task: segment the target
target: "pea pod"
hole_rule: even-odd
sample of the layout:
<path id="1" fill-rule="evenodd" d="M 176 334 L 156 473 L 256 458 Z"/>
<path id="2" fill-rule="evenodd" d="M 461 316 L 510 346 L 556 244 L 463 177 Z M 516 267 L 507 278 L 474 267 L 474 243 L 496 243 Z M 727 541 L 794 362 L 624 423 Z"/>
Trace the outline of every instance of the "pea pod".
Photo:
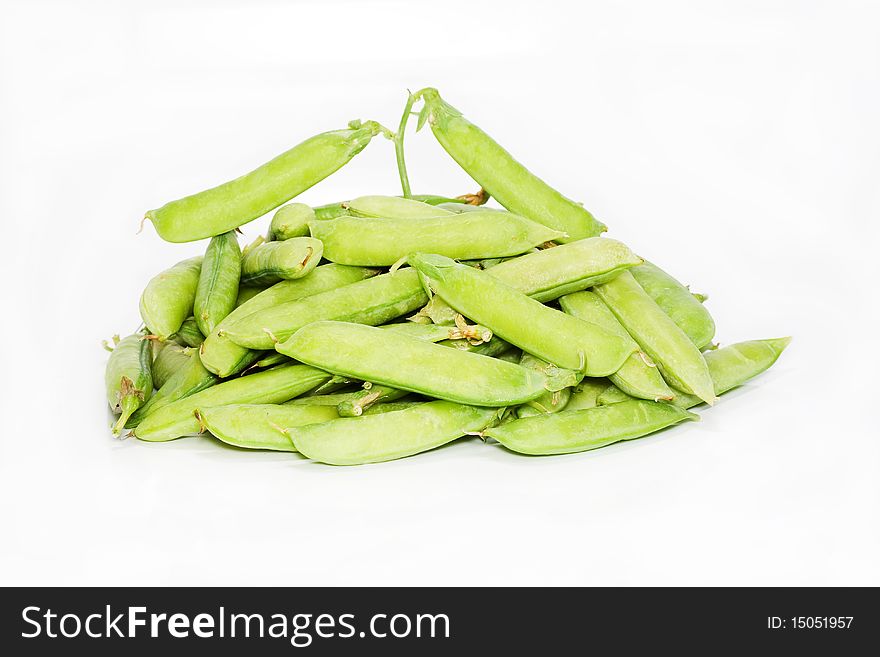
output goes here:
<path id="1" fill-rule="evenodd" d="M 200 408 L 195 411 L 197 420 L 213 435 L 224 443 L 248 449 L 257 449 L 293 452 L 297 451 L 286 428 L 290 428 L 337 419 L 338 415 L 332 406 L 296 406 L 272 404 L 230 404 L 230 405 Z"/>
<path id="2" fill-rule="evenodd" d="M 622 390 L 635 397 L 657 401 L 672 399 L 675 395 L 663 379 L 655 365 L 639 350 L 638 346 L 603 301 L 594 292 L 583 291 L 560 297 L 560 305 L 565 312 L 579 319 L 602 327 L 617 334 L 630 343 L 635 350 L 615 373 L 608 375 L 609 379 Z"/>
<path id="3" fill-rule="evenodd" d="M 687 419 L 698 419 L 697 415 L 667 403 L 642 400 L 634 400 L 608 406 L 601 406 L 584 410 L 568 411 L 520 419 L 483 431 L 484 435 L 494 439 L 512 451 L 533 455 L 546 455 L 572 453 L 599 448 L 620 441 L 642 437 Z"/>
<path id="4" fill-rule="evenodd" d="M 584 410 L 598 406 L 598 398 L 603 391 L 608 387 L 608 381 L 605 379 L 585 379 L 584 379 L 573 390 L 565 410 Z"/>
<path id="5" fill-rule="evenodd" d="M 234 343 L 221 333 L 225 328 L 240 319 L 265 309 L 323 292 L 374 276 L 378 272 L 374 270 L 331 264 L 316 267 L 308 276 L 296 280 L 282 281 L 263 291 L 239 306 L 220 322 L 207 337 L 200 349 L 201 360 L 207 369 L 222 377 L 227 377 L 240 371 L 260 357 L 250 350 Z"/>
<path id="6" fill-rule="evenodd" d="M 425 403 L 425 401 L 416 399 L 414 395 L 414 399 L 409 401 L 405 400 L 379 403 L 375 404 L 364 410 L 364 415 L 374 415 L 408 409 Z"/>
<path id="7" fill-rule="evenodd" d="M 316 213 L 310 206 L 300 203 L 290 203 L 278 209 L 273 216 L 270 224 L 269 239 L 274 240 L 286 240 L 296 237 L 309 236 L 308 222 L 316 218 Z"/>
<path id="8" fill-rule="evenodd" d="M 120 340 L 115 335 L 114 339 L 115 345 L 106 365 L 105 376 L 105 383 L 108 402 L 112 411 L 121 415 L 111 429 L 115 435 L 119 434 L 132 414 L 151 397 L 153 389 L 151 374 L 151 348 L 150 341 L 145 339 L 143 334 L 137 333 Z"/>
<path id="9" fill-rule="evenodd" d="M 256 286 L 241 286 L 238 291 L 238 292 L 235 304 L 235 308 L 239 307 L 266 289 L 267 288 Z"/>
<path id="10" fill-rule="evenodd" d="M 392 412 L 367 415 L 355 418 L 343 418 L 323 423 L 290 428 L 289 433 L 296 449 L 313 460 L 334 465 L 354 465 L 398 459 L 438 447 L 471 432 L 478 432 L 496 420 L 497 409 L 478 408 L 442 401 L 435 401 Z"/>
<path id="11" fill-rule="evenodd" d="M 630 272 L 624 272 L 610 281 L 597 286 L 593 289 L 608 306 L 629 334 L 658 366 L 667 382 L 682 392 L 694 394 L 711 405 L 715 400 L 713 384 L 703 356 L 683 331 L 672 321 L 635 280 Z"/>
<path id="12" fill-rule="evenodd" d="M 416 270 L 405 268 L 308 297 L 273 306 L 248 315 L 222 328 L 221 335 L 238 345 L 252 349 L 272 349 L 277 341 L 284 341 L 301 327 L 311 322 L 328 319 L 376 325 L 385 323 L 420 307 L 427 301 Z"/>
<path id="13" fill-rule="evenodd" d="M 539 396 L 546 390 L 547 379 L 540 373 L 496 359 L 442 346 L 369 326 L 335 321 L 319 321 L 304 326 L 284 342 L 275 346 L 277 350 L 297 360 L 334 373 L 451 401 L 479 406 L 500 407 L 524 403 Z"/>
<path id="14" fill-rule="evenodd" d="M 556 413 L 566 409 L 571 397 L 571 388 L 564 388 L 554 392 L 546 392 L 538 398 L 516 408 L 516 416 L 519 418 L 529 417 L 551 413 Z"/>
<path id="15" fill-rule="evenodd" d="M 180 345 L 192 348 L 198 348 L 204 341 L 205 337 L 198 325 L 194 317 L 189 317 L 183 322 L 178 330 L 171 338 Z"/>
<path id="16" fill-rule="evenodd" d="M 201 431 L 199 422 L 193 413 L 198 408 L 244 403 L 281 403 L 305 392 L 330 379 L 328 374 L 304 365 L 287 365 L 244 377 L 237 378 L 218 384 L 169 404 L 149 415 L 134 430 L 134 436 L 146 441 L 168 441 L 187 435 L 197 434 Z"/>
<path id="17" fill-rule="evenodd" d="M 699 350 L 710 344 L 715 334 L 715 322 L 702 302 L 706 298 L 702 295 L 698 296 L 691 293 L 686 286 L 652 263 L 646 262 L 630 270 L 634 278 L 655 302 L 688 336 Z"/>
<path id="18" fill-rule="evenodd" d="M 230 231 L 263 215 L 301 193 L 339 169 L 360 152 L 382 128 L 372 121 L 362 124 L 353 121 L 348 129 L 325 132 L 303 142 L 249 173 L 213 188 L 170 202 L 158 209 L 147 212 L 145 218 L 151 220 L 161 238 L 171 242 L 188 242 L 218 235 Z"/>
<path id="19" fill-rule="evenodd" d="M 492 331 L 484 326 L 476 325 L 468 325 L 461 315 L 457 315 L 456 320 L 453 326 L 449 326 L 430 324 L 421 324 L 409 322 L 383 325 L 382 329 L 404 334 L 419 339 L 431 342 L 452 341 L 465 340 L 474 345 L 488 343 L 492 338 Z"/>
<path id="20" fill-rule="evenodd" d="M 202 261 L 202 256 L 182 261 L 157 275 L 149 281 L 140 298 L 140 313 L 144 323 L 152 334 L 161 340 L 166 340 L 178 331 L 186 318 L 192 314 Z"/>
<path id="21" fill-rule="evenodd" d="M 486 326 L 503 339 L 538 357 L 563 368 L 582 372 L 588 376 L 603 376 L 616 372 L 635 348 L 619 336 L 603 328 L 577 319 L 542 304 L 485 272 L 462 265 L 442 256 L 430 254 L 412 254 L 407 261 L 420 272 L 427 287 L 440 296 L 454 309 L 482 325 Z"/>
<path id="22" fill-rule="evenodd" d="M 364 218 L 345 217 L 324 221 L 314 221 L 310 223 L 311 236 L 324 242 L 324 255 L 328 260 L 342 264 L 368 266 L 391 266 L 410 253 L 421 251 L 440 254 L 464 260 L 518 255 L 537 245 L 560 237 L 562 233 L 510 213 L 486 211 L 419 219 Z"/>
<path id="23" fill-rule="evenodd" d="M 154 386 L 158 389 L 164 386 L 167 381 L 172 377 L 174 373 L 182 368 L 189 362 L 193 352 L 192 348 L 178 345 L 173 343 L 169 343 L 162 348 L 153 361 L 152 366 L 152 379 Z"/>
<path id="24" fill-rule="evenodd" d="M 390 196 L 362 196 L 343 204 L 353 216 L 361 217 L 382 218 L 418 219 L 452 215 L 450 211 L 417 200 Z"/>
<path id="25" fill-rule="evenodd" d="M 357 417 L 364 414 L 367 409 L 379 402 L 391 402 L 406 396 L 409 392 L 385 386 L 373 384 L 365 385 L 364 390 L 352 394 L 351 398 L 340 402 L 336 408 L 337 412 L 340 417 Z"/>
<path id="26" fill-rule="evenodd" d="M 315 269 L 322 256 L 323 248 L 321 242 L 309 237 L 294 237 L 287 240 L 255 244 L 247 248 L 242 254 L 241 269 L 241 282 L 245 285 L 273 284 L 283 280 L 294 280 L 305 276 Z"/>
<path id="27" fill-rule="evenodd" d="M 194 317 L 201 334 L 206 337 L 218 323 L 234 309 L 238 296 L 241 271 L 241 251 L 235 233 L 229 232 L 213 237 L 210 241 L 205 254 L 200 273 L 194 304 Z"/>
<path id="28" fill-rule="evenodd" d="M 513 212 L 567 234 L 563 241 L 572 241 L 601 234 L 607 228 L 579 204 L 565 197 L 529 171 L 488 135 L 468 120 L 457 110 L 442 99 L 436 89 L 427 88 L 415 94 L 425 102 L 423 113 L 439 143 L 456 162 L 504 207 Z"/>
<path id="29" fill-rule="evenodd" d="M 125 428 L 134 428 L 150 414 L 172 403 L 206 389 L 216 384 L 219 379 L 203 367 L 197 352 L 193 352 L 186 358 L 186 362 L 169 376 L 166 381 L 160 385 L 156 382 L 157 390 L 154 395 L 131 416 Z"/>

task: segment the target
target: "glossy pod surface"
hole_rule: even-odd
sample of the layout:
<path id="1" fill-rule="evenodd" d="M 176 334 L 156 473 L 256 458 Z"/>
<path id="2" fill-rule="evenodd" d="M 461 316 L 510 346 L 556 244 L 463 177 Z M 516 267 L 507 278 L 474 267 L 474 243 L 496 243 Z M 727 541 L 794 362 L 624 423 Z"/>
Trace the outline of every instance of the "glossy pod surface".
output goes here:
<path id="1" fill-rule="evenodd" d="M 366 279 L 376 274 L 375 270 L 331 264 L 316 267 L 308 276 L 299 279 L 280 282 L 259 293 L 235 309 L 208 335 L 200 349 L 202 361 L 206 368 L 222 377 L 226 377 L 240 371 L 254 360 L 251 350 L 234 343 L 222 334 L 223 329 L 240 319 L 260 311 Z"/>
<path id="2" fill-rule="evenodd" d="M 212 238 L 207 248 L 202 265 L 194 303 L 194 318 L 202 335 L 207 336 L 218 323 L 234 309 L 238 296 L 241 271 L 241 250 L 234 232 L 229 232 Z"/>
<path id="3" fill-rule="evenodd" d="M 599 448 L 620 441 L 642 437 L 687 419 L 698 419 L 696 415 L 670 404 L 643 400 L 634 400 L 618 404 L 597 407 L 584 410 L 567 411 L 524 418 L 485 430 L 484 435 L 493 438 L 512 451 L 533 455 L 546 455 L 572 453 Z"/>
<path id="4" fill-rule="evenodd" d="M 294 452 L 296 448 L 290 439 L 287 428 L 298 427 L 305 425 L 324 422 L 339 418 L 333 406 L 297 406 L 273 404 L 231 404 L 224 406 L 196 408 L 196 417 L 207 430 L 222 442 L 242 448 Z"/>
<path id="5" fill-rule="evenodd" d="M 482 211 L 429 218 L 409 219 L 343 217 L 325 221 L 314 221 L 310 224 L 311 236 L 323 241 L 325 258 L 341 264 L 367 266 L 391 266 L 410 253 L 421 251 L 441 254 L 464 260 L 518 255 L 539 244 L 556 239 L 563 234 L 511 213 Z"/>
<path id="6" fill-rule="evenodd" d="M 316 387 L 330 378 L 328 374 L 304 365 L 287 365 L 244 377 L 229 380 L 174 402 L 152 413 L 135 428 L 134 436 L 146 441 L 165 441 L 200 433 L 200 425 L 193 412 L 198 408 L 243 403 L 281 403 Z"/>
<path id="7" fill-rule="evenodd" d="M 667 273 L 652 263 L 646 262 L 630 270 L 632 275 L 653 300 L 689 337 L 699 350 L 710 344 L 715 334 L 715 322 L 699 298 L 691 293 L 689 289 Z"/>
<path id="8" fill-rule="evenodd" d="M 144 403 L 148 401 L 153 391 L 153 384 L 151 376 L 151 344 L 140 332 L 126 337 L 116 343 L 108 360 L 105 371 L 105 384 L 108 403 L 112 411 L 121 415 L 113 427 L 114 434 L 119 434 L 131 415 Z"/>
<path id="9" fill-rule="evenodd" d="M 529 171 L 488 135 L 468 120 L 457 110 L 442 99 L 435 88 L 421 90 L 430 126 L 438 142 L 457 163 L 502 205 L 509 210 L 567 234 L 567 241 L 600 235 L 607 228 L 579 204 L 565 197 Z"/>
<path id="10" fill-rule="evenodd" d="M 546 306 L 484 272 L 455 262 L 445 257 L 429 254 L 413 254 L 409 259 L 410 264 L 419 271 L 428 287 L 442 298 L 455 310 L 489 328 L 501 338 L 534 355 L 565 369 L 580 371 L 589 376 L 603 376 L 615 372 L 635 349 L 632 345 L 620 337 L 600 327 L 582 321 Z"/>
<path id="11" fill-rule="evenodd" d="M 230 231 L 259 217 L 291 199 L 339 169 L 361 151 L 381 129 L 373 121 L 347 129 L 322 133 L 303 142 L 249 173 L 208 190 L 170 202 L 158 209 L 145 213 L 160 236 L 169 242 L 187 242 L 214 236 Z"/>
<path id="12" fill-rule="evenodd" d="M 665 380 L 680 391 L 693 394 L 710 404 L 714 403 L 715 397 L 713 383 L 702 355 L 683 331 L 672 321 L 635 280 L 629 272 L 623 272 L 611 281 L 595 287 L 594 291 L 601 297 L 630 335 L 660 368 Z"/>
<path id="13" fill-rule="evenodd" d="M 142 320 L 150 332 L 161 340 L 166 340 L 178 331 L 186 318 L 192 314 L 202 261 L 202 256 L 182 261 L 157 275 L 149 281 L 140 298 L 140 312 Z"/>
<path id="14" fill-rule="evenodd" d="M 276 350 L 297 360 L 334 373 L 455 402 L 480 406 L 498 407 L 524 403 L 541 395 L 545 390 L 546 378 L 537 372 L 493 358 L 446 347 L 369 326 L 333 321 L 322 321 L 305 325 L 286 341 L 277 345 Z"/>
<path id="15" fill-rule="evenodd" d="M 334 420 L 325 423 L 291 428 L 289 433 L 297 450 L 315 461 L 336 465 L 352 465 L 392 460 L 423 452 L 447 443 L 468 433 L 480 431 L 493 422 L 497 414 L 496 409 L 477 408 L 443 401 L 434 401 L 395 411 Z"/>
<path id="16" fill-rule="evenodd" d="M 427 296 L 421 286 L 417 271 L 406 268 L 304 298 L 267 308 L 223 327 L 222 335 L 240 346 L 255 349 L 272 349 L 277 341 L 283 341 L 303 326 L 319 320 L 336 320 L 375 325 L 379 325 L 413 311 L 422 306 L 427 300 Z"/>

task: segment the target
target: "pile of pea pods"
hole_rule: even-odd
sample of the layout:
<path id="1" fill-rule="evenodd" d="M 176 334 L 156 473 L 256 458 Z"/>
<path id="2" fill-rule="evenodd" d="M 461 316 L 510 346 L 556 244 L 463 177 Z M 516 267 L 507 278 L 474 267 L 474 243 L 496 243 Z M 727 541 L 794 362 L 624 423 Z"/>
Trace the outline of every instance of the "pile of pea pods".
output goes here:
<path id="1" fill-rule="evenodd" d="M 160 236 L 171 243 L 209 240 L 203 252 L 154 276 L 139 299 L 143 328 L 111 345 L 106 372 L 108 403 L 117 416 L 112 432 L 155 442 L 206 433 L 240 448 L 296 452 L 317 462 L 342 465 L 385 461 L 421 453 L 461 438 L 478 436 L 491 448 L 531 455 L 574 453 L 641 437 L 699 417 L 688 409 L 708 404 L 772 366 L 791 338 L 752 340 L 720 347 L 713 343 L 716 327 L 703 298 L 619 241 L 600 236 L 607 228 L 580 204 L 568 199 L 533 174 L 430 87 L 409 95 L 396 133 L 370 120 L 312 137 L 251 172 L 213 188 L 168 203 L 145 214 Z M 403 195 L 367 196 L 315 207 L 289 201 L 348 163 L 379 134 L 393 142 Z M 482 187 L 478 193 L 456 197 L 412 195 L 405 163 L 404 136 L 409 116 L 418 116 L 418 128 L 427 124 L 444 150 Z M 236 229 L 274 210 L 269 233 L 241 249 Z"/>

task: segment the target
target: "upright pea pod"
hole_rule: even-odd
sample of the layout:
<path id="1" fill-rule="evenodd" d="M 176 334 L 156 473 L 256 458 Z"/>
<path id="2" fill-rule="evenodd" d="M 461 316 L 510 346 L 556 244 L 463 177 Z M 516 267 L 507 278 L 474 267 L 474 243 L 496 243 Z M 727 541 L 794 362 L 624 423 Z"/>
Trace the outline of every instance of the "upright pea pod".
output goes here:
<path id="1" fill-rule="evenodd" d="M 162 341 L 166 340 L 178 331 L 186 318 L 192 314 L 203 258 L 200 256 L 182 261 L 152 278 L 148 283 L 141 296 L 139 307 L 142 320 L 152 334 Z"/>
<path id="2" fill-rule="evenodd" d="M 216 325 L 232 311 L 238 298 L 241 269 L 241 252 L 234 230 L 212 238 L 207 248 L 202 265 L 194 303 L 194 317 L 203 336 L 209 335 Z"/>
<path id="3" fill-rule="evenodd" d="M 383 129 L 373 121 L 362 123 L 354 121 L 345 129 L 322 133 L 303 142 L 249 173 L 213 188 L 168 203 L 158 209 L 147 212 L 145 218 L 151 220 L 162 239 L 172 242 L 187 242 L 222 234 L 260 217 L 311 187 L 339 169 L 365 148 L 372 138 Z"/>
<path id="4" fill-rule="evenodd" d="M 112 411 L 121 415 L 112 428 L 113 434 L 118 435 L 132 414 L 151 397 L 153 389 L 151 374 L 151 345 L 141 332 L 119 340 L 117 335 L 114 339 L 115 343 L 105 370 L 105 382 L 108 402 Z"/>
<path id="5" fill-rule="evenodd" d="M 607 229 L 581 205 L 565 197 L 529 171 L 488 135 L 464 117 L 462 113 L 444 101 L 435 88 L 426 88 L 414 95 L 423 98 L 425 104 L 420 122 L 427 119 L 438 142 L 457 163 L 504 207 L 511 211 L 567 234 L 563 241 L 572 241 L 601 234 Z"/>

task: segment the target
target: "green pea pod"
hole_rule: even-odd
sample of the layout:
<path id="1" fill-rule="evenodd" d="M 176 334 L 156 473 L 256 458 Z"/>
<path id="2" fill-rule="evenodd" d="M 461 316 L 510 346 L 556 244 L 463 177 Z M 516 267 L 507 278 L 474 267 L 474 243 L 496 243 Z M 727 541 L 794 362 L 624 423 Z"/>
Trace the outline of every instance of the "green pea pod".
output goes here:
<path id="1" fill-rule="evenodd" d="M 140 298 L 140 313 L 144 323 L 152 334 L 161 340 L 166 340 L 178 331 L 186 318 L 192 314 L 202 261 L 202 256 L 182 261 L 157 275 L 149 281 Z"/>
<path id="2" fill-rule="evenodd" d="M 475 345 L 489 342 L 492 338 L 492 331 L 484 326 L 476 325 L 468 325 L 459 314 L 459 320 L 457 324 L 452 326 L 429 324 L 421 324 L 409 322 L 383 325 L 382 329 L 404 334 L 412 337 L 430 342 L 452 341 L 465 340 Z"/>
<path id="3" fill-rule="evenodd" d="M 152 380 L 154 385 L 157 389 L 162 388 L 165 384 L 173 375 L 177 371 L 184 367 L 190 360 L 193 353 L 193 349 L 189 347 L 185 347 L 173 343 L 169 343 L 162 348 L 156 356 L 152 364 Z"/>
<path id="4" fill-rule="evenodd" d="M 564 388 L 554 392 L 547 392 L 536 399 L 531 401 L 524 405 L 517 407 L 515 415 L 519 418 L 529 417 L 551 413 L 556 413 L 566 409 L 571 397 L 571 388 Z"/>
<path id="5" fill-rule="evenodd" d="M 177 332 L 170 338 L 180 345 L 192 348 L 197 348 L 203 343 L 205 338 L 194 317 L 188 317 L 181 325 Z"/>
<path id="6" fill-rule="evenodd" d="M 453 213 L 433 205 L 412 199 L 389 196 L 363 196 L 349 201 L 345 204 L 351 215 L 359 217 L 382 218 L 416 219 L 429 218 L 452 215 Z"/>
<path id="7" fill-rule="evenodd" d="M 194 303 L 194 317 L 202 335 L 208 335 L 219 322 L 232 311 L 238 298 L 241 269 L 241 251 L 235 233 L 229 232 L 213 237 L 209 242 L 202 265 Z"/>
<path id="8" fill-rule="evenodd" d="M 626 393 L 614 384 L 607 387 L 597 398 L 597 405 L 601 406 L 618 403 L 634 399 L 635 398 Z M 680 397 L 684 394 L 682 393 L 677 396 Z"/>
<path id="9" fill-rule="evenodd" d="M 146 212 L 146 219 L 151 220 L 161 238 L 171 242 L 189 242 L 228 232 L 263 215 L 313 186 L 343 166 L 362 150 L 382 128 L 376 123 L 371 121 L 363 124 L 353 121 L 348 129 L 322 133 L 303 142 L 249 173 L 213 188 L 170 202 L 158 209 Z"/>
<path id="10" fill-rule="evenodd" d="M 424 113 L 438 142 L 457 163 L 504 207 L 513 212 L 567 234 L 563 241 L 572 241 L 599 235 L 607 228 L 579 204 L 565 197 L 529 171 L 488 135 L 469 121 L 457 110 L 443 100 L 436 89 L 428 88 L 417 93 L 425 102 Z"/>
<path id="11" fill-rule="evenodd" d="M 472 407 L 443 401 L 433 401 L 397 411 L 352 418 L 343 418 L 323 423 L 290 428 L 289 433 L 297 450 L 313 460 L 334 465 L 353 465 L 386 461 L 406 457 L 438 447 L 469 433 L 478 432 L 496 420 L 498 410 Z"/>
<path id="12" fill-rule="evenodd" d="M 443 340 L 437 343 L 443 346 L 491 357 L 501 357 L 505 352 L 518 351 L 507 342 L 496 336 L 494 336 L 487 342 L 476 343 L 467 339 Z M 511 362 L 519 362 L 519 354 Z"/>
<path id="13" fill-rule="evenodd" d="M 585 379 L 572 390 L 573 391 L 565 410 L 584 410 L 598 406 L 598 397 L 608 386 L 608 381 L 605 379 Z"/>
<path id="14" fill-rule="evenodd" d="M 279 208 L 275 213 L 271 221 L 269 232 L 269 240 L 285 240 L 297 237 L 309 236 L 308 222 L 316 218 L 316 213 L 310 206 L 300 203 L 290 203 Z"/>
<path id="15" fill-rule="evenodd" d="M 149 415 L 134 429 L 134 435 L 142 440 L 155 442 L 172 440 L 183 436 L 197 434 L 201 431 L 200 424 L 194 413 L 198 408 L 244 403 L 281 403 L 309 390 L 329 379 L 329 374 L 304 365 L 289 365 L 223 382 L 169 404 Z"/>
<path id="16" fill-rule="evenodd" d="M 402 400 L 400 401 L 380 403 L 375 404 L 364 410 L 364 415 L 375 415 L 403 410 L 426 403 L 425 401 L 420 400 L 416 401 L 415 399 L 411 401 Z"/>
<path id="17" fill-rule="evenodd" d="M 239 307 L 266 289 L 267 288 L 256 286 L 241 286 L 238 291 L 235 303 L 235 308 Z"/>
<path id="18" fill-rule="evenodd" d="M 451 401 L 479 406 L 500 407 L 524 403 L 539 396 L 546 390 L 547 379 L 538 372 L 492 358 L 445 347 L 365 325 L 334 321 L 319 321 L 304 326 L 286 341 L 275 346 L 277 350 L 297 360 L 334 373 Z"/>
<path id="19" fill-rule="evenodd" d="M 250 373 L 253 370 L 265 369 L 289 362 L 292 360 L 277 352 L 266 352 L 265 356 L 262 357 L 250 365 L 247 369 L 242 372 L 242 375 Z"/>
<path id="20" fill-rule="evenodd" d="M 214 385 L 218 381 L 217 377 L 203 367 L 197 352 L 192 352 L 187 358 L 186 362 L 172 374 L 161 386 L 156 383 L 158 389 L 152 397 L 131 416 L 125 428 L 134 428 L 150 414 L 172 403 L 201 391 Z"/>
<path id="21" fill-rule="evenodd" d="M 354 394 L 351 398 L 340 402 L 336 408 L 337 412 L 340 417 L 357 417 L 364 414 L 365 411 L 378 402 L 390 402 L 401 398 L 407 395 L 407 391 L 397 389 L 381 385 L 371 384 L 363 390 Z"/>
<path id="22" fill-rule="evenodd" d="M 207 369 L 224 378 L 241 371 L 248 365 L 261 357 L 256 353 L 229 340 L 222 332 L 236 321 L 259 311 L 369 278 L 378 272 L 374 270 L 331 264 L 316 267 L 308 276 L 294 280 L 282 281 L 263 291 L 239 306 L 220 322 L 207 337 L 200 349 L 201 360 Z"/>
<path id="23" fill-rule="evenodd" d="M 508 212 L 477 212 L 413 220 L 407 219 L 343 217 L 325 221 L 314 221 L 310 223 L 311 236 L 324 242 L 324 255 L 328 260 L 342 264 L 369 266 L 391 266 L 409 254 L 415 252 L 438 253 L 453 258 L 467 260 L 518 255 L 539 244 L 556 239 L 563 234 Z"/>
<path id="24" fill-rule="evenodd" d="M 412 254 L 407 260 L 422 276 L 426 286 L 462 314 L 487 327 L 503 339 L 538 357 L 563 368 L 582 372 L 588 376 L 603 376 L 616 372 L 634 350 L 633 346 L 619 336 L 603 328 L 577 319 L 542 304 L 485 272 L 462 265 L 442 256 L 430 254 Z"/>
<path id="25" fill-rule="evenodd" d="M 663 379 L 657 367 L 639 350 L 638 346 L 600 297 L 591 291 L 581 291 L 560 298 L 560 305 L 565 312 L 579 319 L 602 327 L 620 336 L 633 346 L 636 351 L 630 355 L 619 369 L 608 377 L 618 387 L 634 397 L 657 401 L 672 399 L 675 395 Z"/>
<path id="26" fill-rule="evenodd" d="M 428 300 L 419 282 L 418 273 L 413 269 L 405 268 L 308 297 L 280 304 L 249 315 L 223 328 L 222 335 L 238 345 L 252 349 L 272 349 L 277 342 L 285 340 L 304 325 L 320 320 L 337 320 L 374 325 L 382 324 L 421 307 Z"/>
<path id="27" fill-rule="evenodd" d="M 105 382 L 108 402 L 112 411 L 121 414 L 112 428 L 114 435 L 119 434 L 132 414 L 145 402 L 150 399 L 153 389 L 153 384 L 151 376 L 151 341 L 144 339 L 144 334 L 138 333 L 119 340 L 117 335 L 114 339 L 116 343 L 108 360 L 105 372 Z"/>
<path id="28" fill-rule="evenodd" d="M 634 278 L 657 304 L 689 337 L 699 350 L 710 344 L 715 334 L 715 322 L 702 302 L 706 297 L 700 298 L 690 292 L 686 286 L 652 263 L 646 262 L 630 270 Z"/>
<path id="29" fill-rule="evenodd" d="M 579 452 L 599 448 L 616 442 L 638 438 L 688 419 L 698 419 L 697 415 L 667 403 L 642 400 L 633 400 L 623 403 L 574 411 L 566 411 L 521 419 L 483 431 L 484 435 L 494 439 L 512 451 L 533 455 L 549 455 Z"/>
<path id="30" fill-rule="evenodd" d="M 334 219 L 343 216 L 351 216 L 351 214 L 344 202 L 333 203 L 314 207 L 315 217 L 316 220 L 323 220 Z"/>
<path id="31" fill-rule="evenodd" d="M 339 404 L 351 401 L 362 394 L 364 389 L 360 388 L 355 391 L 324 394 L 314 394 L 310 393 L 287 401 L 284 405 L 326 406 L 331 406 L 336 409 Z"/>
<path id="32" fill-rule="evenodd" d="M 711 405 L 715 400 L 713 384 L 703 356 L 687 336 L 650 297 L 629 272 L 624 272 L 612 280 L 594 287 L 594 291 L 601 297 L 630 335 L 658 366 L 667 382 L 682 392 L 694 394 Z"/>
<path id="33" fill-rule="evenodd" d="M 270 404 L 230 404 L 230 405 L 200 408 L 195 411 L 197 419 L 209 432 L 224 443 L 243 448 L 295 452 L 295 448 L 286 428 L 324 422 L 339 418 L 332 406 L 297 406 Z"/>
<path id="34" fill-rule="evenodd" d="M 577 385 L 584 377 L 583 374 L 577 371 L 560 368 L 527 352 L 523 352 L 520 357 L 519 364 L 524 367 L 538 371 L 548 379 L 548 392 L 557 392 L 569 387 Z"/>
<path id="35" fill-rule="evenodd" d="M 283 280 L 294 280 L 305 276 L 315 269 L 322 256 L 323 247 L 320 241 L 309 237 L 296 237 L 281 241 L 263 243 L 249 247 L 242 253 L 241 270 L 241 284 L 248 285 L 273 284 Z"/>

